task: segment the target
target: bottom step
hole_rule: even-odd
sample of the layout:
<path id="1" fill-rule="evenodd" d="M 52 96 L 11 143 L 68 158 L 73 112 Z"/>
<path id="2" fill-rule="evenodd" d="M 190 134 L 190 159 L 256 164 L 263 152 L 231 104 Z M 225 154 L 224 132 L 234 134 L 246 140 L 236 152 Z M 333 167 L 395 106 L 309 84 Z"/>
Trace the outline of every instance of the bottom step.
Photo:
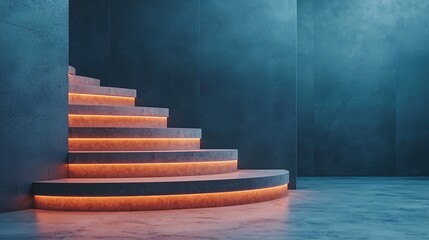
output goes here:
<path id="1" fill-rule="evenodd" d="M 35 207 L 41 209 L 79 211 L 124 211 L 147 210 L 175 209 L 225 206 L 252 203 L 270 200 L 286 195 L 289 178 L 289 173 L 285 170 L 239 170 L 238 172 L 222 174 L 200 176 L 149 178 L 106 178 L 100 179 L 88 178 L 72 179 L 74 178 L 33 182 L 33 191 L 35 195 Z"/>

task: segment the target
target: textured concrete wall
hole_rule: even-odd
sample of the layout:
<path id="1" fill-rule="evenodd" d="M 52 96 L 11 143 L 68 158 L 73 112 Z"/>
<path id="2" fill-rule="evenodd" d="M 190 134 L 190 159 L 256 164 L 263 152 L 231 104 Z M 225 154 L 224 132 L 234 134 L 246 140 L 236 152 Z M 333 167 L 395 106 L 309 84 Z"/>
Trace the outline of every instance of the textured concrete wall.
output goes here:
<path id="1" fill-rule="evenodd" d="M 200 35 L 200 125 L 203 129 L 203 146 L 213 148 L 231 147 L 239 149 L 239 168 L 278 168 L 290 170 L 291 182 L 290 186 L 295 187 L 296 169 L 296 0 L 239 0 L 233 1 L 205 0 L 201 2 Z"/>
<path id="2" fill-rule="evenodd" d="M 0 1 L 0 113 L 0 212 L 23 209 L 32 207 L 31 183 L 35 180 L 39 180 L 66 177 L 65 165 L 67 154 L 67 77 L 68 55 L 68 1 L 23 0 L 21 1 Z"/>
<path id="3" fill-rule="evenodd" d="M 202 146 L 208 148 L 239 148 L 240 168 L 283 168 L 291 171 L 291 187 L 295 185 L 296 158 L 296 0 L 240 0 L 236 1 L 224 0 L 213 1 L 209 0 L 110 0 L 108 4 L 110 15 L 110 64 L 108 69 L 111 77 L 102 80 L 105 85 L 128 87 L 138 89 L 138 105 L 170 107 L 169 125 L 179 127 L 203 127 Z M 85 24 L 98 24 L 99 17 L 92 15 L 81 16 L 79 12 L 71 12 L 73 18 L 85 18 Z M 93 50 L 88 47 L 77 49 L 70 43 L 71 52 L 78 51 L 84 52 Z M 103 41 L 90 36 L 80 35 L 87 38 L 94 43 Z M 92 70 L 78 69 L 82 74 L 90 74 Z M 74 60 L 78 64 L 83 63 L 79 57 Z M 84 2 L 80 0 L 71 0 L 71 6 L 76 2 Z M 70 20 L 71 24 L 83 25 Z M 98 58 L 105 58 L 100 53 Z M 78 29 L 79 25 L 70 27 Z M 74 36 L 80 34 L 71 32 Z M 85 3 L 92 4 L 92 0 Z M 71 41 L 76 37 L 71 36 Z"/>
<path id="4" fill-rule="evenodd" d="M 298 102 L 299 116 L 298 157 L 299 175 L 429 175 L 428 112 L 424 109 L 429 100 L 427 96 L 429 71 L 429 50 L 428 11 L 429 1 L 371 0 L 351 0 L 347 1 L 335 0 L 300 0 L 298 8 L 298 43 Z"/>

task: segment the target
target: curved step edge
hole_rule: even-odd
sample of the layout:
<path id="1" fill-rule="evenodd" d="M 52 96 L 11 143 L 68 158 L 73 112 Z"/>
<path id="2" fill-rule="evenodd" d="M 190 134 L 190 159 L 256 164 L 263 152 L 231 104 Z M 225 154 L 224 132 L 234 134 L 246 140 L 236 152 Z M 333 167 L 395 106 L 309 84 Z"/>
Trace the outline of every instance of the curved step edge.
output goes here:
<path id="1" fill-rule="evenodd" d="M 61 196 L 143 196 L 164 195 L 191 194 L 221 192 L 238 191 L 272 187 L 287 184 L 289 180 L 289 172 L 285 170 L 240 170 L 236 172 L 224 174 L 180 177 L 148 178 L 74 178 L 40 181 L 33 182 L 33 194 L 38 195 Z"/>
<path id="2" fill-rule="evenodd" d="M 187 208 L 215 207 L 253 203 L 271 200 L 285 196 L 287 193 L 289 176 L 287 171 L 283 170 L 259 170 L 262 171 L 275 171 L 282 174 L 272 176 L 271 180 L 275 179 L 278 181 L 270 181 L 256 177 L 257 181 L 265 184 L 249 186 L 244 190 L 237 189 L 237 183 L 229 178 L 230 184 L 225 184 L 225 182 L 216 182 L 224 191 L 211 192 L 207 192 L 207 188 L 200 188 L 204 185 L 205 181 L 200 181 L 197 189 L 204 191 L 197 193 L 185 193 L 157 195 L 139 195 L 135 196 L 123 195 L 119 196 L 110 194 L 106 196 L 68 196 L 63 192 L 60 196 L 50 195 L 41 195 L 46 193 L 43 189 L 43 182 L 35 182 L 33 185 L 33 190 L 35 194 L 35 208 L 51 210 L 74 211 L 127 211 L 150 210 L 180 209 Z M 239 185 L 243 185 L 243 183 L 255 182 L 245 178 L 242 178 Z M 233 174 L 222 174 L 210 176 L 211 177 L 227 176 Z M 193 181 L 184 181 L 185 184 L 192 185 Z M 62 185 L 58 183 L 57 190 L 61 189 Z M 218 181 L 228 181 L 226 178 Z M 198 176 L 197 178 L 206 177 L 208 176 Z M 237 190 L 226 191 L 228 189 L 235 189 Z M 258 170 L 249 170 L 253 172 Z M 49 184 L 55 186 L 56 184 Z M 190 177 L 195 179 L 196 177 Z"/>
<path id="3" fill-rule="evenodd" d="M 108 164 L 119 163 L 163 163 L 186 162 L 216 161 L 238 159 L 238 150 L 234 149 L 200 149 L 202 150 L 166 151 L 70 151 L 68 160 L 70 164 L 91 164 L 104 163 Z"/>

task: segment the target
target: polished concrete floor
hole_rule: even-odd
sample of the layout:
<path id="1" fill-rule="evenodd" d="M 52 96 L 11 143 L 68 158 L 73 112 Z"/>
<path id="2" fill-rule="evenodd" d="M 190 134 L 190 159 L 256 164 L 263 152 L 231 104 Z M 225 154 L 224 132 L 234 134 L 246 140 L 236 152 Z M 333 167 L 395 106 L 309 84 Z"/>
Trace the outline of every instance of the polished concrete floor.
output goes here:
<path id="1" fill-rule="evenodd" d="M 256 239 L 260 240 L 277 239 L 387 239 L 392 240 L 429 239 L 429 178 L 300 178 L 298 183 L 300 190 L 290 191 L 288 197 L 268 202 L 248 205 L 217 208 L 141 212 L 102 212 L 96 213 L 29 210 L 0 214 L 0 239 L 171 239 L 175 240 L 208 239 Z"/>

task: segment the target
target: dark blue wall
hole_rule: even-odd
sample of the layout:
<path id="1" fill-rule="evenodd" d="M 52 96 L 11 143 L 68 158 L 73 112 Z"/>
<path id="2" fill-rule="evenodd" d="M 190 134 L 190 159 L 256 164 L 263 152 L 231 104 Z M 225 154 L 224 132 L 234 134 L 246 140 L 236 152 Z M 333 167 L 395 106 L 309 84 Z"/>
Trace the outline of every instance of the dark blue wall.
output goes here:
<path id="1" fill-rule="evenodd" d="M 0 212 L 18 210 L 32 207 L 31 183 L 36 180 L 41 180 L 66 177 L 67 138 L 68 134 L 67 125 L 67 76 L 68 54 L 68 1 L 26 0 L 28 1 L 0 1 L 0 152 Z"/>
<path id="2" fill-rule="evenodd" d="M 298 136 L 299 175 L 429 175 L 429 143 L 429 113 L 424 109 L 429 101 L 427 80 L 429 76 L 429 14 L 429 1 L 425 0 L 400 1 L 348 0 L 299 0 L 298 5 L 298 84 Z"/>
<path id="3" fill-rule="evenodd" d="M 137 105 L 169 107 L 170 111 L 169 125 L 175 127 L 197 127 L 199 122 L 199 104 L 200 88 L 198 75 L 199 13 L 199 0 L 110 0 L 110 77 L 109 81 L 102 81 L 107 85 L 133 88 L 138 90 Z"/>
<path id="4" fill-rule="evenodd" d="M 110 22 L 99 23 L 99 17 L 92 14 L 84 15 L 77 9 L 70 14 L 71 29 L 80 29 L 82 24 L 109 26 L 110 55 L 110 66 L 103 69 L 111 75 L 103 79 L 102 84 L 138 89 L 138 105 L 170 107 L 169 125 L 177 127 L 203 127 L 203 148 L 239 148 L 239 163 L 241 168 L 283 168 L 291 171 L 291 187 L 294 187 L 296 172 L 296 0 L 203 0 L 111 0 L 105 1 L 110 13 Z M 76 36 L 87 38 L 77 42 L 86 42 L 85 47 L 76 48 L 74 43 L 70 43 L 71 56 L 79 56 L 70 60 L 73 65 L 87 64 L 82 59 L 95 46 L 95 54 L 103 60 L 105 55 L 97 53 L 103 51 L 103 47 L 96 48 L 97 42 L 105 42 L 105 36 L 100 40 L 93 36 L 70 31 L 72 42 Z M 95 74 L 95 70 L 77 68 L 80 73 L 104 78 L 103 74 Z M 71 10 L 74 4 L 82 4 L 83 0 L 71 0 Z M 86 1 L 84 4 L 98 4 L 98 1 Z M 83 17 L 84 22 L 71 21 Z"/>
<path id="5" fill-rule="evenodd" d="M 99 78 L 104 80 L 109 78 L 109 24 L 109 1 L 105 0 L 72 0 L 69 4 L 69 9 L 70 13 L 69 20 L 69 32 L 70 42 L 69 40 L 70 49 L 74 49 L 69 54 L 69 61 L 72 66 L 76 68 L 78 74 L 83 73 L 88 76 Z"/>
<path id="6" fill-rule="evenodd" d="M 200 125 L 204 131 L 203 146 L 211 148 L 239 148 L 239 168 L 272 168 L 289 169 L 291 178 L 291 186 L 295 188 L 296 168 L 296 0 L 269 0 L 264 1 L 256 0 L 203 0 L 200 9 L 200 101 Z"/>

